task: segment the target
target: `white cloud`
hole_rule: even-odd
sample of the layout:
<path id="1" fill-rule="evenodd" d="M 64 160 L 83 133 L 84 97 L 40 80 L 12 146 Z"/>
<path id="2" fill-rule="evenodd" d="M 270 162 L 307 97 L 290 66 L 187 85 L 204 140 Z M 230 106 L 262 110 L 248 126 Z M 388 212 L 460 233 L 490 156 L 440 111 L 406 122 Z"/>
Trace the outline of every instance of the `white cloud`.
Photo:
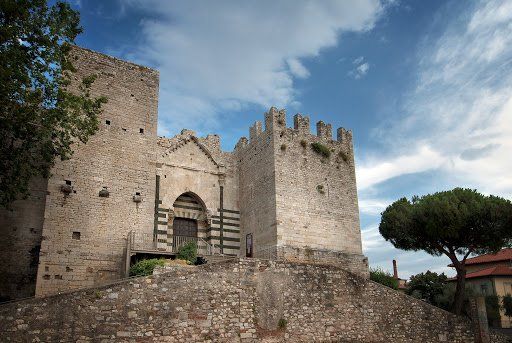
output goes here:
<path id="1" fill-rule="evenodd" d="M 444 162 L 444 157 L 426 145 L 418 147 L 414 152 L 408 154 L 400 155 L 384 160 L 368 160 L 362 163 L 357 169 L 357 179 L 359 189 L 363 190 L 390 179 L 402 175 L 416 173 L 440 167 Z"/>
<path id="2" fill-rule="evenodd" d="M 299 78 L 306 78 L 310 76 L 310 73 L 299 60 L 295 58 L 292 58 L 287 60 L 288 65 L 290 69 L 291 74 L 296 77 Z"/>
<path id="3" fill-rule="evenodd" d="M 465 13 L 447 28 L 444 34 L 432 41 L 427 41 L 419 51 L 418 80 L 417 86 L 405 99 L 402 115 L 395 119 L 395 124 L 381 131 L 387 133 L 381 137 L 387 152 L 384 157 L 374 158 L 367 157 L 360 164 L 358 171 L 359 188 L 364 189 L 405 174 L 436 170 L 449 177 L 454 185 L 476 188 L 483 192 L 512 198 L 512 153 L 512 47 L 512 4 L 506 1 L 491 1 L 486 3 L 478 3 L 469 15 Z M 412 147 L 412 151 L 403 147 Z"/>
<path id="4" fill-rule="evenodd" d="M 368 199 L 364 197 L 363 198 L 359 200 L 359 208 L 361 213 L 369 215 L 380 215 L 392 201 L 388 200 L 376 199 Z"/>
<path id="5" fill-rule="evenodd" d="M 341 32 L 370 30 L 382 11 L 382 6 L 378 0 L 312 2 L 308 1 L 277 2 L 268 0 L 253 2 L 224 1 L 208 2 L 187 1 L 125 0 L 124 4 L 135 7 L 149 15 L 141 23 L 143 42 L 137 49 L 126 56 L 141 63 L 153 65 L 159 69 L 161 82 L 160 107 L 160 117 L 170 130 L 193 124 L 199 131 L 206 127 L 213 128 L 220 114 L 235 106 L 242 109 L 248 104 L 285 106 L 296 102 L 293 78 L 308 78 L 309 72 L 302 63 L 302 59 L 318 55 L 322 49 L 336 45 Z"/>
<path id="6" fill-rule="evenodd" d="M 356 65 L 357 65 L 361 64 L 364 60 L 364 58 L 365 57 L 361 56 L 359 57 L 355 59 L 354 59 L 352 63 Z"/>
<path id="7" fill-rule="evenodd" d="M 365 57 L 361 56 L 355 59 L 351 62 L 355 65 L 355 68 L 349 71 L 348 75 L 356 79 L 359 79 L 365 76 L 368 72 L 370 68 L 370 67 L 369 63 L 364 61 L 364 58 Z"/>

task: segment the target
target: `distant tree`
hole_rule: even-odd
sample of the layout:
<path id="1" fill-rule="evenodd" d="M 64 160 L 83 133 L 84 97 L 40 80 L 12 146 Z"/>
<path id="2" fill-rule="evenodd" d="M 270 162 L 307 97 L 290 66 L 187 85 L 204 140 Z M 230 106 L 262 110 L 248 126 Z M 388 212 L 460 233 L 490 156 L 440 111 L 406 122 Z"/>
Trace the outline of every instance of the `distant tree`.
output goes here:
<path id="1" fill-rule="evenodd" d="M 430 304 L 437 305 L 438 296 L 442 296 L 445 285 L 447 281 L 447 277 L 444 273 L 438 274 L 434 272 L 427 271 L 427 272 L 414 275 L 410 277 L 410 280 L 407 284 L 406 293 L 420 299 L 422 299 L 430 303 Z"/>
<path id="2" fill-rule="evenodd" d="M 7 207 L 13 201 L 27 196 L 29 180 L 36 176 L 47 177 L 56 157 L 67 159 L 72 153 L 71 145 L 77 141 L 85 142 L 98 128 L 98 115 L 106 98 L 92 98 L 88 92 L 95 76 L 86 77 L 72 92 L 68 90 L 74 69 L 69 56 L 70 46 L 82 30 L 79 24 L 79 13 L 73 10 L 67 3 L 58 1 L 52 6 L 48 6 L 46 0 L 2 0 L 0 4 L 0 206 Z"/>
<path id="3" fill-rule="evenodd" d="M 465 262 L 468 256 L 474 254 L 495 253 L 504 247 L 509 246 L 512 239 L 512 203 L 508 200 L 494 196 L 484 196 L 475 190 L 456 188 L 450 191 L 446 191 L 420 197 L 415 196 L 410 200 L 403 198 L 398 200 L 386 208 L 382 215 L 379 230 L 383 237 L 399 249 L 418 251 L 422 250 L 434 256 L 439 256 L 443 254 L 449 257 L 457 273 L 457 282 L 455 298 L 452 311 L 457 314 L 461 314 L 464 298 L 466 269 Z"/>
<path id="4" fill-rule="evenodd" d="M 389 273 L 385 271 L 380 268 L 370 268 L 370 279 L 375 282 L 379 283 L 385 286 L 389 287 L 393 289 L 398 289 L 398 280 L 397 280 Z"/>
<path id="5" fill-rule="evenodd" d="M 502 301 L 502 305 L 504 310 L 505 315 L 509 317 L 512 317 L 512 295 L 508 294 L 507 294 L 503 297 Z"/>

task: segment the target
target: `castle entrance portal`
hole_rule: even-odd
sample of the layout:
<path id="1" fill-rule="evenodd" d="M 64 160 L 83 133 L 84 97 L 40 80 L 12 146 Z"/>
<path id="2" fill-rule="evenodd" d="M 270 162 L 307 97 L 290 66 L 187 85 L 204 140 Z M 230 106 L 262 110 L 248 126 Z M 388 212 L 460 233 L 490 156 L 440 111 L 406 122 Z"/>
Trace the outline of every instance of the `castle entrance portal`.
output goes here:
<path id="1" fill-rule="evenodd" d="M 181 247 L 189 242 L 196 242 L 200 250 L 202 246 L 201 242 L 204 238 L 208 226 L 207 219 L 206 208 L 203 202 L 196 194 L 189 192 L 182 194 L 173 202 L 172 215 L 169 219 L 168 237 L 173 239 L 172 240 L 173 251 L 178 251 L 180 247 Z"/>
<path id="2" fill-rule="evenodd" d="M 197 237 L 197 233 L 198 229 L 197 221 L 193 219 L 183 218 L 174 218 L 173 223 L 174 235 L 176 236 L 191 237 Z"/>

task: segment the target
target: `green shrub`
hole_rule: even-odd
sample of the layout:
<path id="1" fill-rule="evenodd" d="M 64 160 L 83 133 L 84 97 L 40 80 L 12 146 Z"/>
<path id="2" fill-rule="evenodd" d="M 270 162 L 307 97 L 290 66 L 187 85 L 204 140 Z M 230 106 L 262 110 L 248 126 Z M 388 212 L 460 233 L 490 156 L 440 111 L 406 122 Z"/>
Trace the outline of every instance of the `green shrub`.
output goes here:
<path id="1" fill-rule="evenodd" d="M 287 325 L 287 320 L 286 320 L 282 318 L 280 320 L 279 318 L 278 327 L 281 329 L 285 329 Z"/>
<path id="2" fill-rule="evenodd" d="M 512 317 L 512 295 L 508 294 L 503 297 L 502 302 L 503 308 L 506 316 L 511 317 Z"/>
<path id="3" fill-rule="evenodd" d="M 145 259 L 139 261 L 132 266 L 131 265 L 130 270 L 129 272 L 130 276 L 145 276 L 152 275 L 153 271 L 154 270 L 156 266 L 163 266 L 165 263 L 165 259 Z"/>
<path id="4" fill-rule="evenodd" d="M 496 295 L 487 295 L 489 296 L 485 296 L 485 302 L 488 322 L 490 326 L 494 327 L 498 327 L 499 326 L 500 316 L 500 304 L 499 297 Z"/>
<path id="5" fill-rule="evenodd" d="M 398 289 L 398 280 L 395 279 L 390 273 L 386 272 L 380 268 L 370 268 L 370 279 L 375 282 L 379 283 L 385 286 L 389 287 L 393 289 Z"/>
<path id="6" fill-rule="evenodd" d="M 339 155 L 339 156 L 344 162 L 348 163 L 349 159 L 348 155 L 345 152 L 341 151 L 340 151 L 338 155 Z"/>
<path id="7" fill-rule="evenodd" d="M 177 255 L 177 258 L 180 259 L 188 261 L 191 264 L 195 264 L 197 259 L 197 244 L 194 242 L 188 242 L 179 248 Z"/>
<path id="8" fill-rule="evenodd" d="M 314 151 L 318 154 L 326 158 L 329 158 L 331 154 L 331 152 L 328 147 L 320 143 L 316 142 L 315 143 L 311 143 L 311 146 L 313 150 Z"/>
<path id="9" fill-rule="evenodd" d="M 317 185 L 317 188 L 316 186 L 317 191 L 321 194 L 325 194 L 324 186 L 322 185 Z"/>

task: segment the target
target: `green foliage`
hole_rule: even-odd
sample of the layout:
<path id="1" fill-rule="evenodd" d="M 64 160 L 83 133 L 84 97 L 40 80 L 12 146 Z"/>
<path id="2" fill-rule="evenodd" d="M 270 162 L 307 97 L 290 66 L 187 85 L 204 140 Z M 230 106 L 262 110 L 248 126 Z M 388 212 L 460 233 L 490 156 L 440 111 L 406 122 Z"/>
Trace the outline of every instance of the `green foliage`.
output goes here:
<path id="1" fill-rule="evenodd" d="M 280 319 L 279 319 L 278 323 L 278 327 L 281 329 L 285 329 L 287 325 L 287 320 L 282 318 Z"/>
<path id="2" fill-rule="evenodd" d="M 370 268 L 370 279 L 375 282 L 379 283 L 385 286 L 389 287 L 393 289 L 398 289 L 398 280 L 397 280 L 389 273 L 385 271 L 380 268 Z"/>
<path id="3" fill-rule="evenodd" d="M 194 242 L 187 242 L 187 243 L 180 247 L 177 254 L 177 258 L 180 259 L 188 261 L 191 264 L 195 264 L 197 259 L 197 244 Z"/>
<path id="4" fill-rule="evenodd" d="M 157 259 L 153 258 L 155 259 L 146 259 L 138 261 L 138 262 L 131 266 L 129 272 L 130 276 L 145 276 L 152 275 L 154 270 L 156 266 L 163 266 L 165 263 L 165 259 Z"/>
<path id="5" fill-rule="evenodd" d="M 444 273 L 438 274 L 434 272 L 427 271 L 427 272 L 411 276 L 406 289 L 406 293 L 420 299 L 422 299 L 436 306 L 437 298 L 442 295 L 447 279 L 446 275 Z"/>
<path id="6" fill-rule="evenodd" d="M 306 148 L 307 146 L 307 141 L 305 140 L 301 140 L 300 143 L 303 148 Z"/>
<path id="7" fill-rule="evenodd" d="M 499 297 L 496 295 L 489 295 L 485 297 L 485 301 L 487 316 L 488 321 L 491 326 L 495 326 L 493 324 L 500 320 L 500 304 Z"/>
<path id="8" fill-rule="evenodd" d="M 512 238 L 512 203 L 508 200 L 494 196 L 484 196 L 475 190 L 456 188 L 450 191 L 440 192 L 419 197 L 415 196 L 410 200 L 403 198 L 398 200 L 386 208 L 382 215 L 379 230 L 383 237 L 399 249 L 418 251 L 422 250 L 432 255 L 437 256 L 444 254 L 450 258 L 458 274 L 458 290 L 454 306 L 455 313 L 460 313 L 463 307 L 465 266 L 462 262 L 471 254 L 493 253 L 508 245 Z"/>
<path id="9" fill-rule="evenodd" d="M 315 143 L 311 143 L 311 147 L 313 150 L 313 151 L 322 156 L 326 158 L 329 158 L 331 154 L 331 152 L 328 147 L 320 143 L 316 142 Z"/>
<path id="10" fill-rule="evenodd" d="M 323 195 L 324 194 L 325 194 L 324 186 L 322 185 L 317 185 L 317 187 L 316 188 L 319 193 Z"/>
<path id="11" fill-rule="evenodd" d="M 0 206 L 7 207 L 15 200 L 28 196 L 28 183 L 34 176 L 47 177 L 56 157 L 67 160 L 72 154 L 71 144 L 85 141 L 98 129 L 98 115 L 106 98 L 92 98 L 89 91 L 95 76 L 86 77 L 80 84 L 74 84 L 74 93 L 67 91 L 71 84 L 73 68 L 70 56 L 70 46 L 82 29 L 79 24 L 79 13 L 73 10 L 67 3 L 58 1 L 49 7 L 46 0 L 12 0 L 0 2 Z"/>
<path id="12" fill-rule="evenodd" d="M 344 162 L 348 163 L 349 159 L 348 155 L 344 151 L 340 151 L 338 154 L 338 155 Z"/>
<path id="13" fill-rule="evenodd" d="M 101 292 L 102 291 L 96 290 L 94 294 L 96 299 L 101 299 L 103 297 L 103 293 Z"/>
<path id="14" fill-rule="evenodd" d="M 502 300 L 502 305 L 506 316 L 511 317 L 512 317 L 512 295 L 508 294 L 504 296 Z"/>

